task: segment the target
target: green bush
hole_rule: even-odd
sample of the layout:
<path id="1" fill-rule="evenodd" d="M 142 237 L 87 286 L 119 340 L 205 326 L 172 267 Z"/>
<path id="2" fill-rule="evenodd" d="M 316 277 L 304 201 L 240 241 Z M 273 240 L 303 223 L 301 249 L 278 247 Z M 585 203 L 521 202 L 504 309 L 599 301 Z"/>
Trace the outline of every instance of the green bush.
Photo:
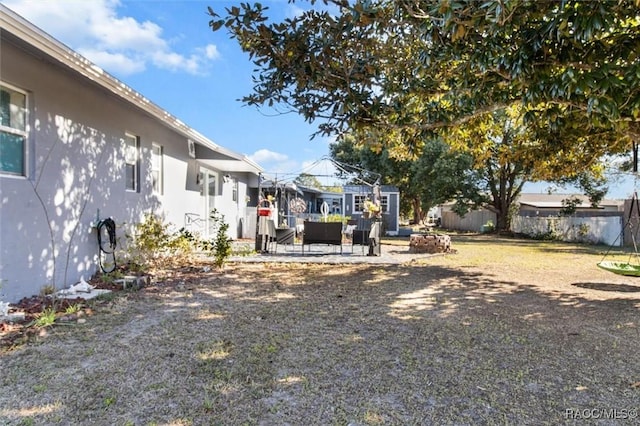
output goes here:
<path id="1" fill-rule="evenodd" d="M 492 220 L 488 220 L 482 227 L 481 231 L 484 233 L 490 233 L 495 231 L 495 226 Z"/>
<path id="2" fill-rule="evenodd" d="M 340 222 L 344 224 L 346 224 L 349 219 L 350 221 L 351 217 L 349 216 L 343 216 L 339 214 L 329 214 L 331 215 L 327 215 L 326 222 Z"/>
<path id="3" fill-rule="evenodd" d="M 129 263 L 139 269 L 156 265 L 161 262 L 178 262 L 184 260 L 193 253 L 194 247 L 193 236 L 182 231 L 174 232 L 169 231 L 170 224 L 165 223 L 158 217 L 152 214 L 147 214 L 142 222 L 135 225 L 133 235 L 128 236 L 130 240 L 127 247 Z"/>
<path id="4" fill-rule="evenodd" d="M 147 214 L 142 222 L 135 225 L 133 235 L 128 235 L 129 242 L 127 246 L 127 262 L 130 270 L 143 271 L 148 268 L 160 265 L 172 265 L 184 262 L 197 251 L 205 252 L 214 257 L 216 266 L 221 268 L 231 253 L 231 241 L 227 235 L 229 226 L 224 220 L 224 216 L 215 209 L 210 212 L 210 217 L 214 231 L 214 238 L 210 240 L 204 240 L 198 235 L 184 228 L 174 232 L 170 232 L 171 225 L 162 221 L 158 216 Z"/>
<path id="5" fill-rule="evenodd" d="M 227 233 L 229 226 L 224 220 L 224 216 L 215 209 L 210 212 L 210 217 L 213 221 L 213 225 L 216 230 L 214 239 L 212 243 L 211 253 L 214 257 L 214 262 L 217 267 L 221 268 L 231 254 L 231 241 L 228 236 Z"/>

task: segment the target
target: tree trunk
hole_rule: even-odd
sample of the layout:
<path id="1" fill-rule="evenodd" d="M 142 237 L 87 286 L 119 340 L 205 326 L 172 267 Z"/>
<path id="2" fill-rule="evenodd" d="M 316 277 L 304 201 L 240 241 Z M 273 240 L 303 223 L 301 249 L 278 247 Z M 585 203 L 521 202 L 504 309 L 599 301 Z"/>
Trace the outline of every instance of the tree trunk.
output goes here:
<path id="1" fill-rule="evenodd" d="M 421 206 L 421 200 L 417 197 L 416 197 L 412 199 L 413 213 L 413 223 L 416 224 L 420 224 L 423 218 Z"/>
<path id="2" fill-rule="evenodd" d="M 510 220 L 508 213 L 508 209 L 506 213 L 502 211 L 496 211 L 496 231 L 509 231 L 510 229 Z"/>

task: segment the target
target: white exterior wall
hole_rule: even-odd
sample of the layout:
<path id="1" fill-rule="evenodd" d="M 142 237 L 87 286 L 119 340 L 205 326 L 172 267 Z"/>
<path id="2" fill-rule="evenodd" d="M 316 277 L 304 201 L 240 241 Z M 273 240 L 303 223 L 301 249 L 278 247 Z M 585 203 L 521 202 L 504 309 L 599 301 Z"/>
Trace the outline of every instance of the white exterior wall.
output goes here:
<path id="1" fill-rule="evenodd" d="M 244 230 L 246 226 L 246 210 L 247 204 L 245 198 L 247 191 L 247 184 L 239 179 L 242 174 L 235 173 L 229 173 L 230 179 L 225 183 L 223 177 L 224 173 L 220 174 L 220 183 L 219 194 L 216 199 L 216 208 L 220 213 L 224 215 L 225 221 L 229 223 L 228 236 L 233 239 L 236 239 L 244 237 L 240 234 L 240 221 Z M 232 195 L 233 191 L 234 179 L 238 179 L 238 199 L 234 201 Z"/>
<path id="2" fill-rule="evenodd" d="M 75 74 L 26 54 L 8 43 L 3 43 L 0 65 L 0 81 L 27 92 L 30 118 L 26 177 L 0 176 L 0 300 L 12 302 L 22 297 L 37 294 L 46 284 L 64 288 L 78 281 L 81 276 L 89 277 L 97 271 L 98 249 L 96 233 L 92 226 L 99 212 L 100 218 L 113 217 L 118 225 L 117 234 L 120 239 L 125 235 L 122 226 L 139 222 L 144 213 L 157 213 L 178 227 L 183 226 L 185 213 L 198 212 L 204 216 L 205 209 L 196 180 L 199 162 L 189 157 L 187 139 L 135 107 Z M 140 192 L 125 191 L 124 168 L 124 139 L 126 132 L 140 137 Z M 230 224 L 230 236 L 236 239 L 236 224 L 244 211 L 244 206 L 228 205 L 232 190 L 225 183 L 215 202 Z M 150 174 L 152 142 L 163 146 L 163 194 L 153 194 Z M 244 201 L 249 173 L 238 173 L 240 201 Z"/>

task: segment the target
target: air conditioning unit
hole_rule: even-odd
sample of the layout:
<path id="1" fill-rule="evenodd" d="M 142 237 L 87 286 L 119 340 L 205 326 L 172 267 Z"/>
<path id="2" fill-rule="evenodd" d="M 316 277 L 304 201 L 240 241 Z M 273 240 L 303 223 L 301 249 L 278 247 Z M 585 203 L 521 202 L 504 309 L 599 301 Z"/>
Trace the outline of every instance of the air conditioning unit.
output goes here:
<path id="1" fill-rule="evenodd" d="M 195 145 L 194 141 L 190 140 L 188 140 L 188 152 L 190 157 L 192 158 L 196 158 Z"/>

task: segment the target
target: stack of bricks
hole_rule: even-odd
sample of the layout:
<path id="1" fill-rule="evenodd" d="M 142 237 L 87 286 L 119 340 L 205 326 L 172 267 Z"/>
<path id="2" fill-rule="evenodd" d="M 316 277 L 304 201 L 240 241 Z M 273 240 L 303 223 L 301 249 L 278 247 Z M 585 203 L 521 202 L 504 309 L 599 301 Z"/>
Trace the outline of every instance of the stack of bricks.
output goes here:
<path id="1" fill-rule="evenodd" d="M 410 237 L 410 245 L 409 249 L 410 253 L 446 253 L 451 251 L 451 241 L 450 236 L 446 235 L 413 234 Z"/>

